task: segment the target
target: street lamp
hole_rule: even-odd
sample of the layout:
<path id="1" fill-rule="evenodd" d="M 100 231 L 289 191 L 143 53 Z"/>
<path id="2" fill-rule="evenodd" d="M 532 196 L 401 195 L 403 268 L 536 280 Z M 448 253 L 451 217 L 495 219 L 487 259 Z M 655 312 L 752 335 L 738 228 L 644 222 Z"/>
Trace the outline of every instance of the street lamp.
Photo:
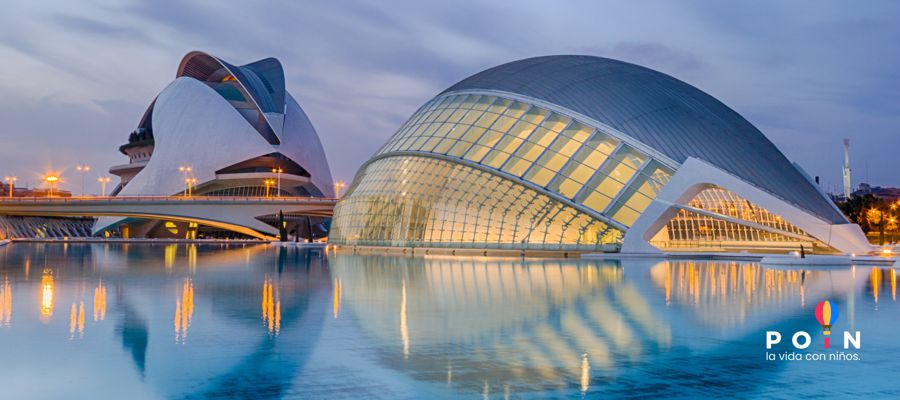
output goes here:
<path id="1" fill-rule="evenodd" d="M 335 183 L 335 192 L 336 198 L 340 198 L 341 197 L 340 194 L 341 189 L 345 186 L 345 183 L 342 181 L 338 181 L 336 182 Z"/>
<path id="2" fill-rule="evenodd" d="M 277 176 L 277 188 L 276 197 L 280 197 L 280 190 L 281 184 L 280 186 L 281 180 L 281 173 L 283 172 L 283 168 L 277 167 L 272 169 L 272 172 L 276 174 Z"/>
<path id="3" fill-rule="evenodd" d="M 192 171 L 192 167 L 190 166 L 179 166 L 178 170 L 182 173 L 185 181 L 186 185 L 184 193 L 185 196 L 188 196 L 188 192 L 189 190 L 188 185 L 190 176 Z"/>
<path id="4" fill-rule="evenodd" d="M 276 183 L 275 180 L 271 179 L 264 179 L 265 191 L 265 196 L 266 198 L 270 197 L 270 187 L 274 185 Z"/>
<path id="5" fill-rule="evenodd" d="M 85 174 L 91 170 L 91 167 L 88 165 L 76 165 L 76 170 L 81 173 L 82 177 L 81 178 L 81 196 L 84 197 L 85 193 Z"/>
<path id="6" fill-rule="evenodd" d="M 188 197 L 192 197 L 192 193 L 193 185 L 197 183 L 197 179 L 195 178 L 186 178 L 185 181 L 187 189 L 186 194 Z"/>
<path id="7" fill-rule="evenodd" d="M 103 176 L 105 177 L 100 177 L 99 176 L 98 181 L 101 185 L 101 196 L 106 196 L 106 186 L 111 180 L 111 178 L 107 176 Z"/>
<path id="8" fill-rule="evenodd" d="M 45 177 L 45 181 L 47 182 L 49 187 L 48 194 L 48 198 L 52 197 L 53 189 L 53 185 L 54 185 L 59 182 L 60 178 L 58 176 L 54 175 L 49 175 Z"/>
<path id="9" fill-rule="evenodd" d="M 17 180 L 17 176 L 6 176 L 3 178 L 7 181 L 9 189 L 9 197 L 12 198 L 13 196 L 14 189 L 14 185 Z"/>

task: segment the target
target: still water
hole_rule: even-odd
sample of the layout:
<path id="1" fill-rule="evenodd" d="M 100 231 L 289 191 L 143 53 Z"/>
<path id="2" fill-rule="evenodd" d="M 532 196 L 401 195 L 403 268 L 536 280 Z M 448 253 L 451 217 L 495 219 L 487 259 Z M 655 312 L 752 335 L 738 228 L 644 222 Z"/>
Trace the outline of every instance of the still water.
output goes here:
<path id="1" fill-rule="evenodd" d="M 862 267 L 811 270 L 763 267 L 752 263 L 699 261 L 622 260 L 577 260 L 372 256 L 257 245 L 215 245 L 15 244 L 0 249 L 0 398 L 360 398 L 683 397 L 688 398 L 737 395 L 744 397 L 897 398 L 900 394 L 900 309 L 897 302 L 897 277 L 894 269 Z M 765 331 L 780 330 L 785 339 L 769 353 L 791 352 L 790 337 L 796 331 L 809 331 L 813 345 L 798 353 L 848 353 L 859 361 L 766 361 Z M 815 304 L 830 298 L 841 310 L 828 352 L 823 349 L 823 330 L 814 317 Z M 842 331 L 861 331 L 861 349 L 843 350 Z"/>

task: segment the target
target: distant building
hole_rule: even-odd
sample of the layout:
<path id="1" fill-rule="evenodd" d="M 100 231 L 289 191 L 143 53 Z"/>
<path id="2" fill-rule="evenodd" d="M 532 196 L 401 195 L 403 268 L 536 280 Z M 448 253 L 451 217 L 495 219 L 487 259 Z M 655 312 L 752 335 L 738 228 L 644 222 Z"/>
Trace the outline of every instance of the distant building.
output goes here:
<path id="1" fill-rule="evenodd" d="M 515 61 L 480 72 L 448 88 L 419 108 L 361 169 L 335 212 L 330 240 L 337 245 L 572 251 L 616 251 L 640 253 L 667 251 L 792 251 L 804 248 L 818 252 L 867 252 L 872 250 L 859 226 L 851 223 L 799 167 L 788 160 L 757 128 L 729 107 L 693 86 L 656 71 L 620 61 L 590 56 L 547 56 Z"/>
<path id="2" fill-rule="evenodd" d="M 194 51 L 188 54 L 181 61 L 174 80 L 151 102 L 126 144 L 119 147 L 119 151 L 128 157 L 128 163 L 111 167 L 109 172 L 120 177 L 120 183 L 112 191 L 112 196 L 157 195 L 182 195 L 189 191 L 193 196 L 238 196 L 242 197 L 289 196 L 334 197 L 334 184 L 321 142 L 307 115 L 286 88 L 282 64 L 272 57 L 241 66 L 233 65 L 209 54 Z M 125 236 L 184 237 L 187 230 L 199 228 L 193 223 L 101 217 L 94 229 L 96 234 L 118 231 Z M 302 237 L 324 237 L 327 223 L 323 218 L 296 218 L 289 216 L 289 230 Z M 274 216 L 257 217 L 270 224 L 276 224 Z"/>
<path id="3" fill-rule="evenodd" d="M 873 195 L 878 198 L 883 199 L 889 202 L 900 200 L 900 188 L 876 186 L 874 187 L 867 183 L 860 183 L 857 191 L 853 192 L 853 195 L 857 196 L 861 196 L 869 194 Z"/>

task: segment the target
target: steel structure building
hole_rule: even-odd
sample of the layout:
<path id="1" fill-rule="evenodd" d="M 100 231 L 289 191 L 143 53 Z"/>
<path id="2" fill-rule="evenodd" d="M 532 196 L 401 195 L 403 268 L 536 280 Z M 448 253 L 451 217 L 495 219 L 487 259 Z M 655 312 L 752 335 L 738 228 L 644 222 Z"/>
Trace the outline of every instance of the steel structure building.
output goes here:
<path id="1" fill-rule="evenodd" d="M 384 246 L 651 252 L 686 250 L 717 251 L 741 250 L 770 251 L 804 250 L 819 252 L 868 252 L 872 250 L 858 226 L 850 223 L 801 168 L 787 159 L 756 127 L 724 104 L 691 85 L 657 71 L 621 61 L 589 56 L 548 56 L 515 61 L 478 73 L 448 88 L 421 107 L 359 171 L 346 196 L 336 209 L 331 241 L 338 244 Z"/>

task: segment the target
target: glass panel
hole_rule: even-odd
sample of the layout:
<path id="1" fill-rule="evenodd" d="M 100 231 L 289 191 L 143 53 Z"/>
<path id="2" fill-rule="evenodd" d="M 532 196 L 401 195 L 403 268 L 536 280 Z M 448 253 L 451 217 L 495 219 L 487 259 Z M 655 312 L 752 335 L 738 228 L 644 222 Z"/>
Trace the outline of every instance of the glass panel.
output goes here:
<path id="1" fill-rule="evenodd" d="M 546 119 L 542 124 L 543 127 L 552 131 L 559 133 L 562 129 L 568 125 L 571 120 L 567 117 L 554 113 L 547 117 Z"/>
<path id="2" fill-rule="evenodd" d="M 536 107 L 531 107 L 521 118 L 521 120 L 536 125 L 542 122 L 549 113 L 549 111 Z"/>
<path id="3" fill-rule="evenodd" d="M 475 145 L 465 156 L 465 158 L 475 162 L 480 162 L 490 149 L 487 147 L 479 145 Z"/>
<path id="4" fill-rule="evenodd" d="M 561 184 L 559 185 L 558 192 L 564 196 L 568 198 L 573 198 L 584 185 L 571 179 L 563 179 Z"/>
<path id="5" fill-rule="evenodd" d="M 453 156 L 460 157 L 468 151 L 472 144 L 468 142 L 463 141 L 459 141 L 451 149 L 448 154 Z"/>
<path id="6" fill-rule="evenodd" d="M 561 134 L 574 140 L 580 143 L 584 143 L 590 136 L 594 129 L 576 121 L 573 121 Z"/>
<path id="7" fill-rule="evenodd" d="M 509 107 L 504 114 L 512 118 L 517 119 L 523 115 L 529 108 L 530 106 L 527 104 L 516 101 L 514 101 Z"/>
<path id="8" fill-rule="evenodd" d="M 441 160 L 403 156 L 380 159 L 366 167 L 335 211 L 330 240 L 336 244 L 379 245 L 383 246 L 454 247 L 599 250 L 603 243 L 616 245 L 621 242 L 622 234 L 603 223 L 532 190 L 492 174 Z"/>
<path id="9" fill-rule="evenodd" d="M 640 215 L 638 212 L 627 207 L 623 207 L 617 212 L 613 215 L 613 219 L 627 226 L 631 226 L 638 218 Z"/>
<path id="10" fill-rule="evenodd" d="M 494 149 L 486 156 L 482 163 L 491 167 L 498 169 L 503 165 L 508 158 L 509 158 L 510 154 L 505 152 Z"/>
<path id="11" fill-rule="evenodd" d="M 540 186 L 546 186 L 548 182 L 552 179 L 555 174 L 555 172 L 546 168 L 536 166 L 532 168 L 526 176 L 525 179 L 530 181 Z"/>
<path id="12" fill-rule="evenodd" d="M 586 206 L 598 212 L 602 212 L 611 201 L 612 199 L 597 192 L 593 192 L 587 197 L 583 203 Z"/>
<path id="13" fill-rule="evenodd" d="M 531 162 L 527 160 L 516 157 L 512 157 L 504 166 L 502 170 L 511 174 L 512 175 L 520 177 L 531 164 Z"/>

